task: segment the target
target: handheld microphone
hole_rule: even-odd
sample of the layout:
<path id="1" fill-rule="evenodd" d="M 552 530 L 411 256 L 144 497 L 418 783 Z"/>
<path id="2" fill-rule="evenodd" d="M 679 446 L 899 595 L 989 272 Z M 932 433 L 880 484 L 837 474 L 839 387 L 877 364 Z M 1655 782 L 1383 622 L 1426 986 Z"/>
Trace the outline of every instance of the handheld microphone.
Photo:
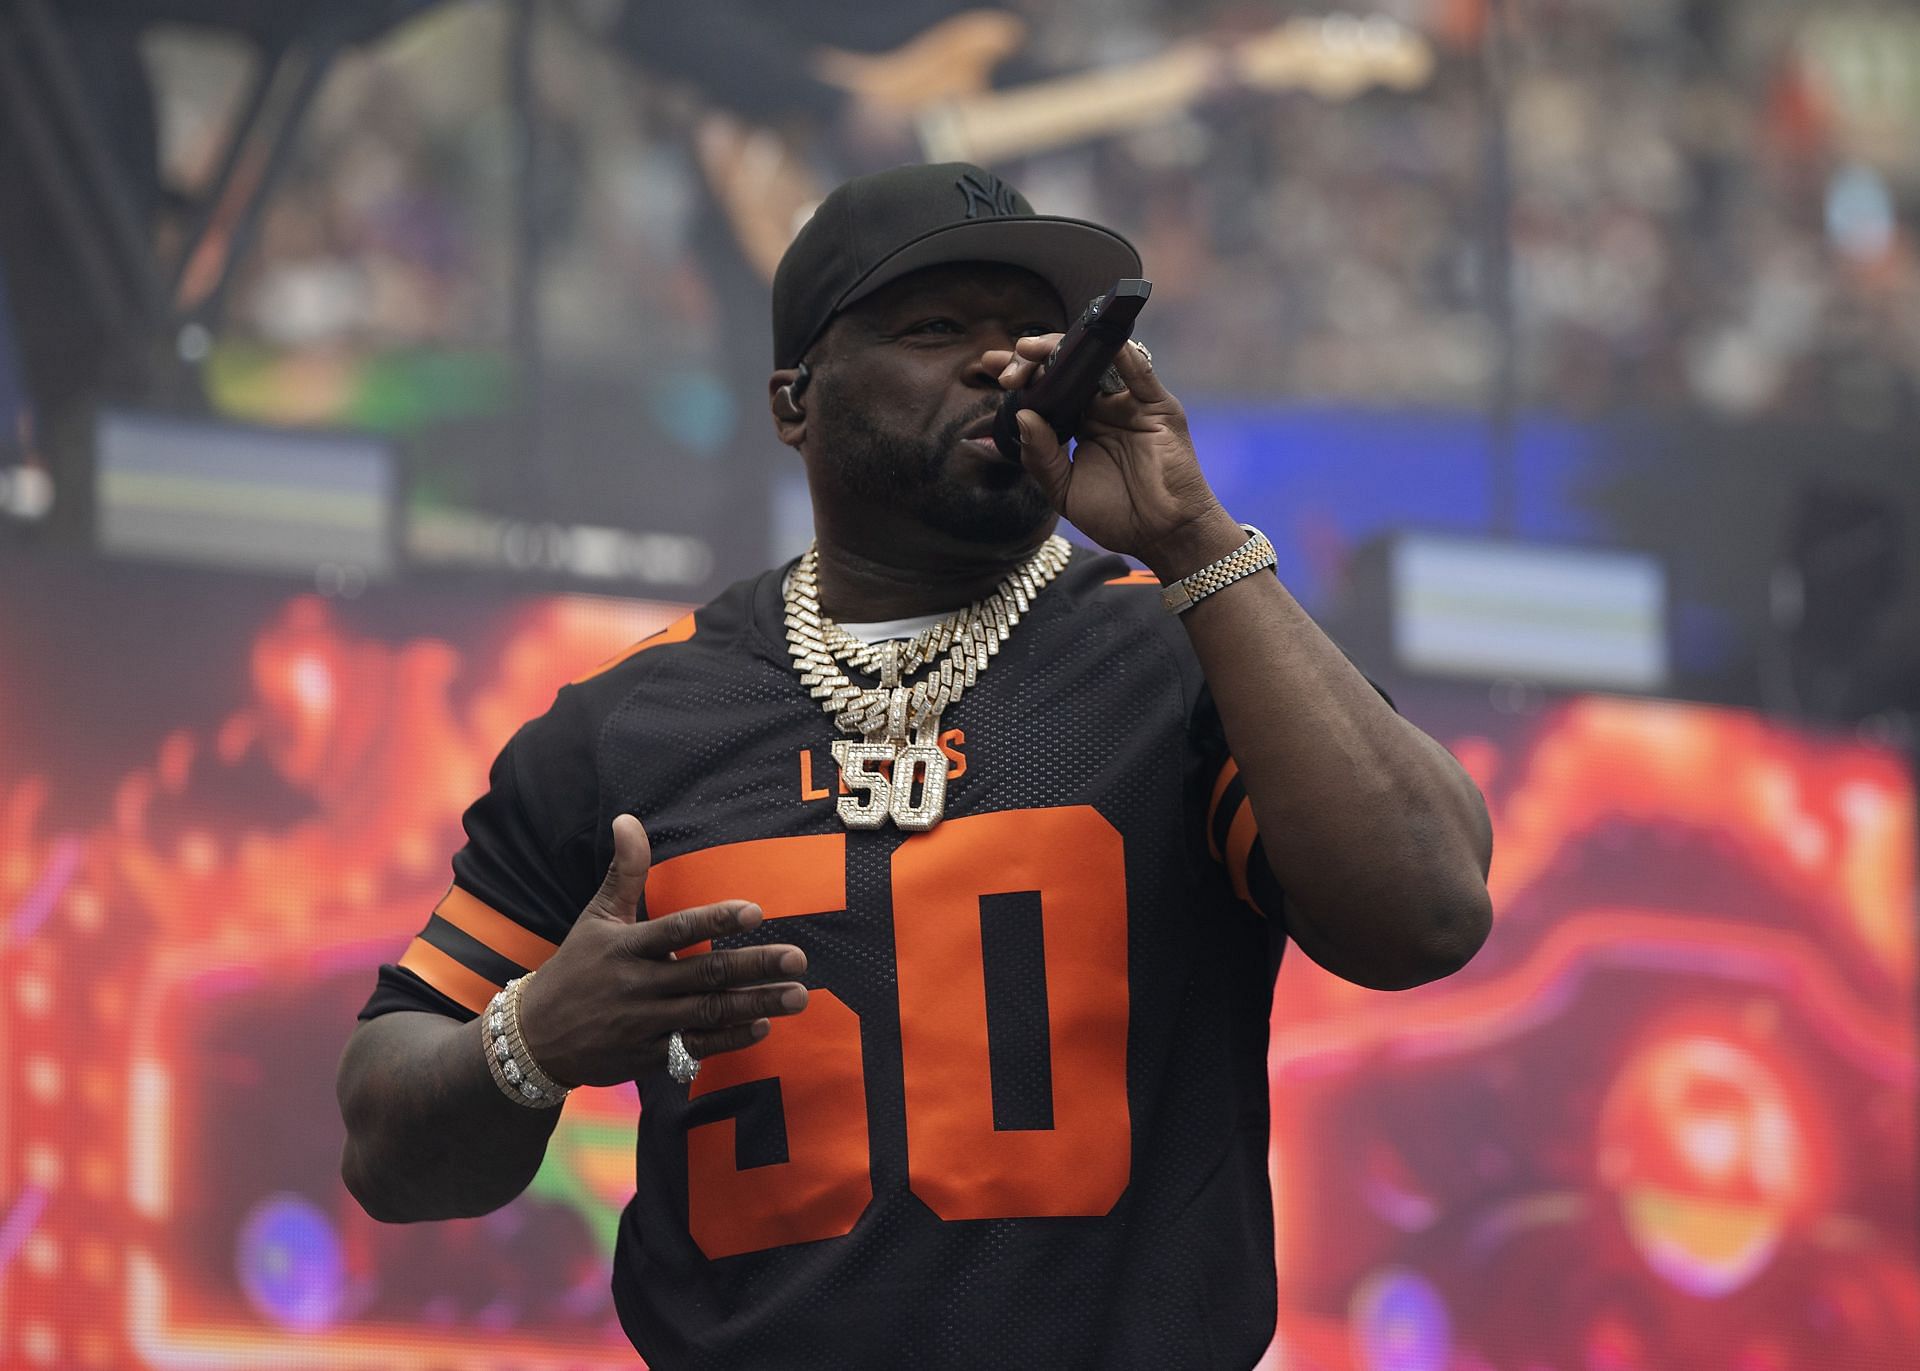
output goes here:
<path id="1" fill-rule="evenodd" d="M 1065 442 L 1077 427 L 1083 412 L 1099 389 L 1101 378 L 1130 337 L 1136 319 L 1151 292 L 1151 281 L 1123 277 L 1107 292 L 1090 303 L 1066 334 L 1032 385 L 1007 393 L 996 417 L 992 435 L 1000 454 L 1017 463 L 1021 446 L 1017 414 L 1023 409 L 1033 409 L 1051 426 L 1058 440 Z"/>

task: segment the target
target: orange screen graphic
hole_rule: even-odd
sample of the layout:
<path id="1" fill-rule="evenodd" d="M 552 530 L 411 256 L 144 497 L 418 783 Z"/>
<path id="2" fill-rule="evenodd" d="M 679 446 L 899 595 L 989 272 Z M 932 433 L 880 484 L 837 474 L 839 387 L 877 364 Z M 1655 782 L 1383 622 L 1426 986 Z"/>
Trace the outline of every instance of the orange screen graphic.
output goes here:
<path id="1" fill-rule="evenodd" d="M 339 1184 L 332 1067 L 378 963 L 398 959 L 444 892 L 461 810 L 481 790 L 493 751 L 561 685 L 678 619 L 683 608 L 568 598 L 504 601 L 416 590 L 343 603 L 202 575 L 21 563 L 0 576 L 0 1054 L 9 1074 L 0 1128 L 0 1365 L 76 1368 L 239 1367 L 633 1366 L 607 1291 L 614 1216 L 632 1187 L 632 1090 L 577 1094 L 530 1194 L 484 1220 L 388 1229 L 363 1217 Z M 1399 703 L 1469 764 L 1495 811 L 1497 928 L 1482 958 L 1453 980 L 1392 997 L 1356 990 L 1291 954 L 1279 982 L 1271 1056 L 1281 1324 L 1269 1366 L 1359 1371 L 1517 1371 L 1540 1368 L 1893 1369 L 1920 1336 L 1915 1177 L 1914 790 L 1908 769 L 1887 752 L 1726 711 L 1600 699 L 1572 700 L 1522 719 L 1414 691 Z"/>

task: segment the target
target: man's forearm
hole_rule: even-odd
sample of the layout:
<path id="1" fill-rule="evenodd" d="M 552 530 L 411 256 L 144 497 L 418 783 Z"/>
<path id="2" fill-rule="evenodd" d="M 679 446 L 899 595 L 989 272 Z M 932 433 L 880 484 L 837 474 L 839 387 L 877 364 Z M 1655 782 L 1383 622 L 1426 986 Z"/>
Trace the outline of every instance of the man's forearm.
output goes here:
<path id="1" fill-rule="evenodd" d="M 1267 861 L 1287 895 L 1290 932 L 1314 958 L 1349 979 L 1381 988 L 1400 988 L 1449 974 L 1473 955 L 1491 924 L 1485 879 L 1492 839 L 1483 800 L 1471 779 L 1443 748 L 1393 711 L 1272 575 L 1245 577 L 1203 600 L 1182 616 L 1205 674 L 1258 826 Z M 1246 534 L 1222 512 L 1149 561 L 1164 580 L 1189 574 L 1237 547 Z"/>
<path id="2" fill-rule="evenodd" d="M 484 1059 L 478 1020 L 463 1025 L 434 1014 L 403 1012 L 381 1016 L 358 1027 L 343 1056 L 338 1077 L 338 1098 L 348 1134 L 341 1174 L 349 1190 L 370 1216 L 387 1223 L 474 1216 L 495 1210 L 521 1193 L 537 1171 L 560 1110 L 533 1110 L 508 1101 L 493 1080 Z"/>

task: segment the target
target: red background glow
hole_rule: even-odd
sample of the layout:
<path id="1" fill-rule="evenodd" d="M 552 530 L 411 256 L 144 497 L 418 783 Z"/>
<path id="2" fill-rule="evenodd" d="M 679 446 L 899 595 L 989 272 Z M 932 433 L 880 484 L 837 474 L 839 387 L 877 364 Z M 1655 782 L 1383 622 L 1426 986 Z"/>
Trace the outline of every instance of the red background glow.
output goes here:
<path id="1" fill-rule="evenodd" d="M 576 1096 L 532 1192 L 488 1219 L 397 1229 L 368 1222 L 340 1187 L 332 1067 L 377 963 L 397 956 L 443 889 L 460 816 L 502 740 L 569 678 L 678 615 L 675 607 L 573 598 L 497 601 L 423 590 L 340 604 L 225 578 L 41 561 L 8 566 L 0 596 L 0 1097 L 0 1365 L 84 1368 L 434 1366 L 633 1366 L 606 1293 L 612 1216 L 631 1186 L 632 1091 Z M 1519 718 L 1415 689 L 1398 703 L 1468 763 L 1496 815 L 1496 934 L 1467 973 L 1400 996 L 1358 991 L 1291 956 L 1280 980 L 1271 1054 L 1281 1327 L 1265 1366 L 1296 1371 L 1892 1370 L 1920 1340 L 1915 1181 L 1914 786 L 1894 755 L 1726 711 L 1588 697 Z"/>

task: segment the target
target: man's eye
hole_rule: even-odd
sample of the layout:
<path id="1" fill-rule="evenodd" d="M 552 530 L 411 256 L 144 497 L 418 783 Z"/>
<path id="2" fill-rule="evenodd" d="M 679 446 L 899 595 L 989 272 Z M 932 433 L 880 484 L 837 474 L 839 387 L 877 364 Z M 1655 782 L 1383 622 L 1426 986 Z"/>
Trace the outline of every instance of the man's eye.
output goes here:
<path id="1" fill-rule="evenodd" d="M 944 318 L 935 318 L 922 321 L 914 325 L 910 331 L 917 333 L 934 333 L 949 334 L 961 332 L 960 327 L 955 320 Z"/>
<path id="2" fill-rule="evenodd" d="M 1058 331 L 1055 326 L 1041 323 L 1033 323 L 1024 326 L 1020 331 L 1020 337 L 1034 337 L 1041 336 Z"/>

